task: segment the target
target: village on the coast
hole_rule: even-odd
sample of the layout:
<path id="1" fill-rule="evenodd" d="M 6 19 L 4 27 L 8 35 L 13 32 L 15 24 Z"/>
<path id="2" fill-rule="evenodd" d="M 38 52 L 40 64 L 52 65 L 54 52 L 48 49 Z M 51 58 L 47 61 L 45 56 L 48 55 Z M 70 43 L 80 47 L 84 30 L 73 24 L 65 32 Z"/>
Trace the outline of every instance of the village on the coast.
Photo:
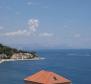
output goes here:
<path id="1" fill-rule="evenodd" d="M 42 59 L 35 53 L 37 52 L 31 51 L 32 52 L 27 51 L 19 50 L 8 47 L 1 44 L 0 45 L 0 63 L 7 61 L 11 61 L 22 60 L 37 60 Z"/>

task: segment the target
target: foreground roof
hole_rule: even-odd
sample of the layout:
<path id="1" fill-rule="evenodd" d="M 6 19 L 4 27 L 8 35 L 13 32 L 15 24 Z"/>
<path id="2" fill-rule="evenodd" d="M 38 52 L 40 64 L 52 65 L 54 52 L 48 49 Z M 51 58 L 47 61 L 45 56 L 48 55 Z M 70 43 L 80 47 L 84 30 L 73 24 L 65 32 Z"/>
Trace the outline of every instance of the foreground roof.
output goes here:
<path id="1" fill-rule="evenodd" d="M 38 72 L 35 74 L 31 76 L 26 77 L 24 80 L 29 82 L 30 81 L 40 83 L 46 84 L 50 84 L 63 83 L 71 83 L 71 81 L 55 73 L 48 71 L 43 70 L 39 72 Z"/>

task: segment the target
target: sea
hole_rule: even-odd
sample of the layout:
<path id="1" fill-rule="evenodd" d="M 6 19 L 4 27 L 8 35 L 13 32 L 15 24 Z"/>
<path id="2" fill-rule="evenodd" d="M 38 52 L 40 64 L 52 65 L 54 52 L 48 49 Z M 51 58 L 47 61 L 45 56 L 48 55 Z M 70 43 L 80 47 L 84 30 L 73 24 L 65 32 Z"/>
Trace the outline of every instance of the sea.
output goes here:
<path id="1" fill-rule="evenodd" d="M 24 84 L 24 78 L 27 78 L 25 77 L 30 76 L 35 73 L 41 70 L 46 70 L 54 72 L 72 81 L 72 84 L 91 84 L 91 49 L 52 49 L 48 50 L 38 50 L 36 51 L 37 53 L 40 57 L 44 57 L 45 59 L 40 60 L 24 61 L 5 62 L 1 64 L 0 65 L 0 84 Z"/>

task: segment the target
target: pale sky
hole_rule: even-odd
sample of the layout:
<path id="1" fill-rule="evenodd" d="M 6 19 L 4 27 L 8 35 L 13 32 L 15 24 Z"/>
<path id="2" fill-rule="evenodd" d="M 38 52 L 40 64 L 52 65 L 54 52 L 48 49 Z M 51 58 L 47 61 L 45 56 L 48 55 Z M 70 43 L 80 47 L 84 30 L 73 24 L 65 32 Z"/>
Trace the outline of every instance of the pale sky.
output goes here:
<path id="1" fill-rule="evenodd" d="M 52 48 L 52 49 L 66 48 L 64 49 L 73 48 L 91 48 L 91 0 L 0 0 L 0 43 L 4 43 L 4 44 L 20 48 L 22 47 L 25 48 L 39 49 L 44 48 L 42 49 L 48 48 L 48 49 Z"/>

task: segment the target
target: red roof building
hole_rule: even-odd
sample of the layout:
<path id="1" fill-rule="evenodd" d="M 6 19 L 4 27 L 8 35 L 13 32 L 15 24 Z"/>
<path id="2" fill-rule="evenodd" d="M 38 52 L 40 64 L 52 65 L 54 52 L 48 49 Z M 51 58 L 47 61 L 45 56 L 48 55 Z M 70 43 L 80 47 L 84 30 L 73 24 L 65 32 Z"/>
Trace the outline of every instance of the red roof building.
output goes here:
<path id="1" fill-rule="evenodd" d="M 48 71 L 43 70 L 39 72 L 38 72 L 35 74 L 31 76 L 27 77 L 24 79 L 25 83 L 26 84 L 71 84 L 71 81 L 55 73 Z"/>

